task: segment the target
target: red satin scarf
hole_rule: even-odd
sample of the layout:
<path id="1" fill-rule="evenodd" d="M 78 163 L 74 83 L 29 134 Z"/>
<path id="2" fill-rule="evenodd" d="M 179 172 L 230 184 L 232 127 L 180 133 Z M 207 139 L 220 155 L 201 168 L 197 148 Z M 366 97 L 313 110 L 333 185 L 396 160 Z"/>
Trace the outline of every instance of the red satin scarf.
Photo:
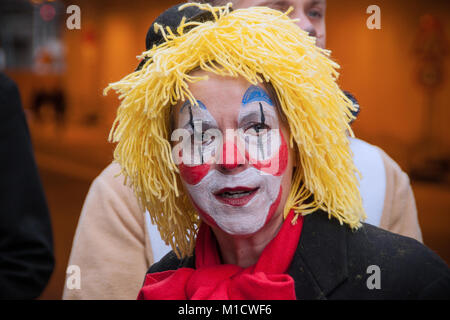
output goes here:
<path id="1" fill-rule="evenodd" d="M 138 296 L 138 300 L 237 300 L 241 299 L 250 300 L 291 300 L 296 299 L 295 292 L 294 280 L 286 273 L 291 262 L 299 241 L 304 218 L 300 216 L 294 226 L 291 222 L 295 214 L 291 211 L 274 239 L 266 246 L 256 264 L 247 268 L 242 268 L 236 265 L 222 264 L 217 249 L 216 241 L 209 227 L 203 222 L 200 228 L 196 245 L 196 269 L 184 268 L 148 274 Z"/>

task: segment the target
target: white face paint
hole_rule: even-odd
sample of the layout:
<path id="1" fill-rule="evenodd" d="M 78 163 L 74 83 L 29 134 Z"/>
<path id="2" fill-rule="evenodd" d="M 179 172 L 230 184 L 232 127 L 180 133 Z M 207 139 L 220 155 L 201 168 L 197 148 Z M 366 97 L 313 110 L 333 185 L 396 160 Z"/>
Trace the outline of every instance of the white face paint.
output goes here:
<path id="1" fill-rule="evenodd" d="M 202 139 L 202 134 L 211 129 L 218 130 L 218 123 L 200 100 L 196 100 L 200 106 L 192 106 L 186 102 L 179 111 L 178 128 L 183 128 L 192 132 L 191 138 L 200 135 L 197 144 L 188 143 L 183 147 L 183 162 L 179 167 L 183 183 L 193 202 L 203 219 L 211 225 L 215 225 L 227 233 L 233 235 L 250 235 L 260 230 L 270 219 L 278 207 L 282 193 L 281 182 L 287 165 L 288 149 L 279 129 L 279 119 L 275 108 L 267 93 L 261 87 L 249 86 L 242 97 L 236 121 L 237 129 L 226 129 L 227 135 L 218 139 L 208 140 L 208 136 Z M 236 163 L 229 159 L 234 159 L 241 164 L 245 163 L 241 169 L 233 173 Z M 186 162 L 184 154 L 189 154 L 193 157 L 195 162 Z M 233 135 L 229 135 L 229 130 L 233 131 Z M 230 152 L 235 153 L 230 156 Z"/>
<path id="2" fill-rule="evenodd" d="M 271 206 L 277 199 L 280 193 L 281 177 L 267 174 L 262 175 L 261 171 L 253 167 L 249 168 L 235 175 L 227 175 L 222 173 L 217 170 L 210 170 L 208 174 L 196 185 L 185 184 L 186 187 L 192 199 L 197 206 L 201 210 L 212 219 L 217 226 L 227 233 L 235 235 L 245 235 L 255 233 L 264 225 L 271 210 Z M 222 190 L 255 190 L 250 196 L 244 197 L 234 198 L 230 195 L 229 203 L 225 203 L 217 194 L 223 193 Z"/>

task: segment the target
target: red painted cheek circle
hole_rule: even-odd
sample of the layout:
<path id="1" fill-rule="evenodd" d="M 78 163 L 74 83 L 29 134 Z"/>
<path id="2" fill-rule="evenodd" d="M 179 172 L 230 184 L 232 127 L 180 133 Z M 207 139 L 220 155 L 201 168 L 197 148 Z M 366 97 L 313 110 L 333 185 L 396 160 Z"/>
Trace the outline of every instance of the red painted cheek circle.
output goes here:
<path id="1" fill-rule="evenodd" d="M 250 157 L 248 151 L 246 151 L 246 157 L 249 162 L 257 169 L 264 172 L 275 176 L 279 176 L 283 174 L 286 169 L 288 162 L 289 153 L 287 144 L 280 129 L 280 135 L 281 143 L 280 147 L 278 151 L 272 158 L 262 161 L 257 160 Z"/>
<path id="2" fill-rule="evenodd" d="M 188 166 L 183 163 L 181 163 L 178 168 L 179 168 L 181 177 L 187 184 L 194 185 L 198 184 L 206 175 L 209 172 L 210 168 L 210 164 L 206 163 L 201 165 L 195 166 Z"/>

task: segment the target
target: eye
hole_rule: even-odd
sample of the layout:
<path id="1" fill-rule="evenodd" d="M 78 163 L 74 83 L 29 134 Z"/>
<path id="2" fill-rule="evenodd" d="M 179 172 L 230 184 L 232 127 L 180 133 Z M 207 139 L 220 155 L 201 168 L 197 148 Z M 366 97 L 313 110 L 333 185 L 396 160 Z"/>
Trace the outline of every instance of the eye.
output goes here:
<path id="1" fill-rule="evenodd" d="M 257 123 L 250 126 L 245 130 L 245 134 L 254 135 L 254 136 L 258 136 L 262 134 L 266 131 L 270 129 L 270 127 L 263 123 Z"/>
<path id="2" fill-rule="evenodd" d="M 307 14 L 308 16 L 314 19 L 321 19 L 323 16 L 323 14 L 321 10 L 319 9 L 312 9 L 307 12 Z"/>

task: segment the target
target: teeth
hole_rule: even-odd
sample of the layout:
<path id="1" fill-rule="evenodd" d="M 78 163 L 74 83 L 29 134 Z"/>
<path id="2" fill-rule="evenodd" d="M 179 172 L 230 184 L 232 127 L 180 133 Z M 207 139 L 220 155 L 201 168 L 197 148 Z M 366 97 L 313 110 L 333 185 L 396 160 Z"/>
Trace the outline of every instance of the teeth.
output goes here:
<path id="1" fill-rule="evenodd" d="M 235 192 L 225 192 L 221 194 L 220 195 L 220 196 L 228 198 L 239 198 L 245 196 L 246 196 L 252 193 L 254 191 L 237 191 Z"/>

